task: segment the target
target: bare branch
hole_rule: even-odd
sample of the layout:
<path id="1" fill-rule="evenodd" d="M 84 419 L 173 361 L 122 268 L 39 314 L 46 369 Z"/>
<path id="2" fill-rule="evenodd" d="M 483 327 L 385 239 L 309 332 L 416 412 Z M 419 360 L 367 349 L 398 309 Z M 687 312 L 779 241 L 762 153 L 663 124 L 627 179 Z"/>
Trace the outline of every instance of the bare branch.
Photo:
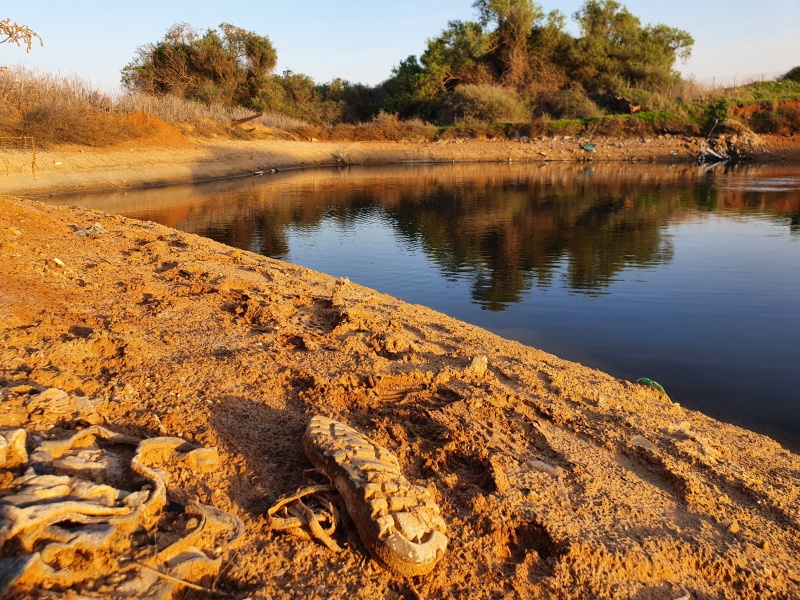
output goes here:
<path id="1" fill-rule="evenodd" d="M 0 40 L 0 44 L 8 42 L 14 43 L 19 46 L 26 45 L 26 52 L 30 52 L 33 44 L 34 40 L 38 39 L 40 46 L 44 45 L 40 36 L 27 26 L 17 24 L 16 22 L 12 22 L 10 18 L 0 21 L 0 35 L 5 37 Z"/>

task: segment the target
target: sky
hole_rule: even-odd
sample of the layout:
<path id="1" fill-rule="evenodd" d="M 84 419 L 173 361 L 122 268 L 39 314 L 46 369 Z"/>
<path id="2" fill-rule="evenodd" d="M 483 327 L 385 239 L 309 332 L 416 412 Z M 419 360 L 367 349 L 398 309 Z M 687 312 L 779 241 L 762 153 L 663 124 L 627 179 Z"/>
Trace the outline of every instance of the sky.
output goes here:
<path id="1" fill-rule="evenodd" d="M 392 68 L 409 55 L 422 55 L 427 40 L 438 35 L 450 20 L 475 20 L 472 0 L 407 0 L 390 2 L 377 0 L 261 0 L 257 2 L 234 0 L 135 0 L 131 2 L 74 0 L 70 1 L 0 0 L 0 21 L 8 17 L 35 30 L 44 41 L 44 47 L 35 46 L 30 53 L 12 44 L 0 44 L 0 65 L 21 64 L 33 69 L 69 76 L 76 75 L 108 93 L 119 91 L 120 70 L 134 58 L 136 47 L 162 39 L 169 26 L 183 21 L 202 31 L 226 22 L 269 37 L 278 52 L 277 72 L 288 70 L 308 75 L 321 84 L 338 77 L 356 83 L 374 85 L 390 77 Z M 800 64 L 800 0 L 726 0 L 720 3 L 701 0 L 624 0 L 620 1 L 645 24 L 661 23 L 688 31 L 696 39 L 691 60 L 676 65 L 680 73 L 701 83 L 730 85 L 738 82 L 773 78 Z M 569 33 L 578 34 L 571 16 L 581 7 L 583 0 L 543 0 L 536 2 L 547 11 L 558 9 L 569 17 Z"/>

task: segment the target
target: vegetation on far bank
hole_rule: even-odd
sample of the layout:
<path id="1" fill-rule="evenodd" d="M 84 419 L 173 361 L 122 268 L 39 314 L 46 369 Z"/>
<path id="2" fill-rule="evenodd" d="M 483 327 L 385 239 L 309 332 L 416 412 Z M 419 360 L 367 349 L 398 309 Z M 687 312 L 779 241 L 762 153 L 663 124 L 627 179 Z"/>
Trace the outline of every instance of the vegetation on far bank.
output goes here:
<path id="1" fill-rule="evenodd" d="M 185 23 L 171 27 L 162 40 L 139 47 L 132 61 L 121 70 L 125 93 L 112 99 L 77 77 L 62 77 L 15 68 L 0 68 L 0 145 L 33 139 L 41 147 L 61 143 L 107 146 L 148 135 L 143 120 L 130 117 L 144 112 L 174 125 L 187 135 L 338 140 L 432 140 L 460 137 L 483 138 L 537 136 L 585 132 L 621 136 L 663 133 L 703 134 L 716 122 L 733 116 L 760 133 L 784 133 L 800 131 L 800 66 L 777 81 L 754 82 L 731 89 L 709 88 L 681 78 L 674 65 L 690 56 L 694 40 L 689 33 L 663 24 L 645 25 L 615 0 L 587 0 L 573 16 L 581 34 L 575 38 L 566 31 L 566 17 L 558 11 L 547 13 L 531 0 L 475 0 L 476 21 L 450 21 L 440 35 L 428 41 L 424 53 L 401 60 L 387 80 L 373 87 L 337 79 L 318 85 L 308 76 L 288 71 L 276 75 L 277 53 L 268 37 L 226 23 L 201 33 Z M 31 41 L 39 39 L 31 29 L 6 21 L 0 21 L 30 51 Z"/>

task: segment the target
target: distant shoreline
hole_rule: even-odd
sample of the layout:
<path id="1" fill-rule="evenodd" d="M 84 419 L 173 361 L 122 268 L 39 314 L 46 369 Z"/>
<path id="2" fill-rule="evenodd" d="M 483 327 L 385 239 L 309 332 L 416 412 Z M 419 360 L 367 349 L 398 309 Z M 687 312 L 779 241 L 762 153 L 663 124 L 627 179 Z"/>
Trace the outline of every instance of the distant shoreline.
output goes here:
<path id="1" fill-rule="evenodd" d="M 602 138 L 579 139 L 574 136 L 558 136 L 525 142 L 502 140 L 456 140 L 412 143 L 398 142 L 334 142 L 267 140 L 251 141 L 229 140 L 196 140 L 185 138 L 171 141 L 169 145 L 141 143 L 107 149 L 67 146 L 32 153 L 20 151 L 0 153 L 0 193 L 34 198 L 83 192 L 143 188 L 269 173 L 272 169 L 378 164 L 478 162 L 672 162 L 684 164 L 694 162 L 701 139 L 677 135 L 640 139 Z M 753 154 L 757 162 L 786 162 L 800 165 L 800 136 L 763 136 L 764 146 Z M 589 141 L 597 147 L 590 153 L 581 145 Z"/>

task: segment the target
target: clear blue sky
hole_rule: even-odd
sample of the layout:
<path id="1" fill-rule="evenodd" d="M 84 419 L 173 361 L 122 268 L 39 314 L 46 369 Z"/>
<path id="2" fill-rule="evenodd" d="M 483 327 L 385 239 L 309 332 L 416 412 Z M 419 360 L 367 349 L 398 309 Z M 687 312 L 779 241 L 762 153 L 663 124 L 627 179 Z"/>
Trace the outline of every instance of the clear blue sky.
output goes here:
<path id="1" fill-rule="evenodd" d="M 410 54 L 420 55 L 424 50 L 426 40 L 437 35 L 451 19 L 475 19 L 471 0 L 409 0 L 390 2 L 375 0 L 261 0 L 257 2 L 234 0 L 194 0 L 72 1 L 0 0 L 0 20 L 9 17 L 38 31 L 46 44 L 28 53 L 11 44 L 0 44 L 0 64 L 18 64 L 63 75 L 75 74 L 108 92 L 119 89 L 120 69 L 133 58 L 137 46 L 161 39 L 168 27 L 177 22 L 186 22 L 201 30 L 227 22 L 269 37 L 279 52 L 278 72 L 288 69 L 311 76 L 319 84 L 338 77 L 354 82 L 376 84 L 388 78 L 392 67 Z M 644 23 L 661 23 L 687 30 L 695 39 L 694 55 L 686 65 L 678 64 L 679 71 L 704 83 L 731 81 L 776 76 L 800 64 L 800 0 L 629 0 L 621 2 Z M 558 9 L 570 17 L 570 32 L 577 33 L 570 16 L 583 4 L 582 0 L 543 0 L 538 2 L 546 11 Z"/>

